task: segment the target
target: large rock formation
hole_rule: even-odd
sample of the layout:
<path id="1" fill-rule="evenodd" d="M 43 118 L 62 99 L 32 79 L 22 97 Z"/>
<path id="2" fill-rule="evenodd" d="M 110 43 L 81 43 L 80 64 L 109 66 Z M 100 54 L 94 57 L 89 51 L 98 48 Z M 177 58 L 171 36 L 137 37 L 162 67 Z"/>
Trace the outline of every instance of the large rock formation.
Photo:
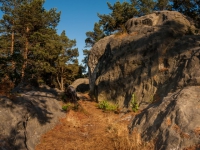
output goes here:
<path id="1" fill-rule="evenodd" d="M 140 106 L 148 104 L 154 99 L 158 98 L 162 99 L 168 92 L 176 90 L 177 88 L 181 88 L 187 85 L 196 84 L 196 85 L 200 84 L 199 71 L 199 51 L 200 37 L 189 34 L 194 30 L 194 27 L 190 21 L 184 16 L 177 12 L 164 11 L 160 12 L 155 12 L 152 14 L 138 18 L 130 19 L 126 24 L 128 35 L 115 35 L 109 36 L 101 40 L 94 45 L 89 56 L 89 60 L 88 64 L 89 68 L 90 84 L 90 89 L 97 97 L 98 101 L 105 100 L 113 100 L 123 107 L 128 105 L 133 92 Z"/>
<path id="2" fill-rule="evenodd" d="M 118 103 L 120 107 L 130 107 L 130 101 L 133 93 L 141 111 L 143 109 L 142 113 L 136 116 L 130 126 L 130 131 L 137 130 L 141 135 L 143 139 L 148 141 L 152 140 L 156 141 L 156 145 L 157 149 L 182 149 L 190 146 L 199 144 L 200 126 L 199 127 L 200 109 L 199 93 L 200 79 L 200 37 L 192 22 L 186 17 L 178 12 L 170 11 L 160 11 L 142 17 L 129 19 L 126 24 L 127 34 L 109 36 L 101 40 L 95 44 L 90 52 L 88 66 L 89 66 L 90 88 L 96 97 L 98 101 L 105 100 L 110 100 Z"/>
<path id="3" fill-rule="evenodd" d="M 0 97 L 0 150 L 34 150 L 37 143 L 38 145 L 41 135 L 43 134 L 54 127 L 54 126 L 58 121 L 59 118 L 64 117 L 64 113 L 61 108 L 60 102 L 56 100 L 56 98 L 51 89 L 42 89 L 39 91 L 28 91 L 12 95 L 13 96 L 9 98 L 5 97 Z"/>
<path id="4" fill-rule="evenodd" d="M 75 87 L 77 92 L 83 92 L 81 93 L 85 92 L 88 92 L 89 90 L 89 79 L 87 78 L 80 78 L 76 80 L 70 85 L 74 87 Z"/>

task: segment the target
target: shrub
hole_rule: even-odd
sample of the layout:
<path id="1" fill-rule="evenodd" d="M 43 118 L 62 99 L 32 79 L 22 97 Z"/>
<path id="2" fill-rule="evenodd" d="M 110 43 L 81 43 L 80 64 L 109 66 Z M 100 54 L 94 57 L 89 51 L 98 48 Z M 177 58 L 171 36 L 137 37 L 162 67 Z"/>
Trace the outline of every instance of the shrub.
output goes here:
<path id="1" fill-rule="evenodd" d="M 72 104 L 68 103 L 62 106 L 62 110 L 67 111 L 68 111 L 71 105 Z"/>
<path id="2" fill-rule="evenodd" d="M 105 100 L 106 101 L 102 101 L 98 103 L 98 108 L 101 109 L 109 111 L 113 111 L 117 110 L 118 106 L 109 102 Z"/>
<path id="3" fill-rule="evenodd" d="M 139 105 L 136 101 L 135 94 L 132 94 L 131 103 L 131 107 L 134 112 L 137 112 L 139 109 Z"/>

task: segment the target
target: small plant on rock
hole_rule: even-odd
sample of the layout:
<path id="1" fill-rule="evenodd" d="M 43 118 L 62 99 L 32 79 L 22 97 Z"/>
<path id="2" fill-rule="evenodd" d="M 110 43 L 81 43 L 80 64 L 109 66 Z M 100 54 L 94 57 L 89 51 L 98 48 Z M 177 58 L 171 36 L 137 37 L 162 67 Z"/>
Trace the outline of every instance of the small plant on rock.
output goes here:
<path id="1" fill-rule="evenodd" d="M 152 103 L 154 102 L 154 95 L 151 95 L 150 98 L 149 102 Z"/>
<path id="2" fill-rule="evenodd" d="M 136 100 L 135 95 L 136 94 L 132 94 L 131 102 L 129 103 L 131 103 L 131 107 L 134 112 L 137 112 L 139 109 L 139 105 Z"/>

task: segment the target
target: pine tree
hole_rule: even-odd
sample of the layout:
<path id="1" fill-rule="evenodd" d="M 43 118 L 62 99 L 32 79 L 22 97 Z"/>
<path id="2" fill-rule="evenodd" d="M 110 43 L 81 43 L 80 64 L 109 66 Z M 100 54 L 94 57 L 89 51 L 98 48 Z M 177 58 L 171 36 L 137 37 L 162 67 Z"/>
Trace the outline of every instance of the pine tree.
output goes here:
<path id="1" fill-rule="evenodd" d="M 64 90 L 65 86 L 64 88 L 65 83 L 71 83 L 71 81 L 75 80 L 76 75 L 77 76 L 79 69 L 77 57 L 78 57 L 78 49 L 76 48 L 74 48 L 76 44 L 76 40 L 70 40 L 66 35 L 64 30 L 59 37 L 59 42 L 60 46 L 58 48 L 59 54 L 57 60 L 55 61 L 56 73 L 56 80 L 58 84 L 60 89 L 63 90 Z"/>
<path id="2" fill-rule="evenodd" d="M 138 16 L 142 16 L 148 14 L 150 14 L 154 9 L 156 5 L 156 1 L 152 0 L 131 0 L 131 3 L 134 4 L 138 11 Z"/>
<path id="3" fill-rule="evenodd" d="M 130 4 L 127 2 L 120 3 L 118 0 L 113 6 L 109 3 L 107 3 L 107 4 L 109 8 L 112 12 L 108 15 L 103 14 L 105 15 L 98 14 L 99 19 L 100 18 L 99 22 L 103 27 L 103 29 L 106 35 L 109 35 L 116 31 L 120 32 L 124 32 L 124 25 L 126 21 L 136 15 L 137 15 L 138 12 L 136 8 L 134 3 Z"/>
<path id="4" fill-rule="evenodd" d="M 38 61 L 33 61 L 39 53 L 40 53 L 44 54 L 40 56 L 40 61 L 42 56 L 48 55 L 48 53 L 45 49 L 45 45 L 48 41 L 51 35 L 55 34 L 55 28 L 57 25 L 59 21 L 60 17 L 60 12 L 58 13 L 57 14 L 56 9 L 51 9 L 47 12 L 43 7 L 44 1 L 42 0 L 31 0 L 23 3 L 20 7 L 19 11 L 17 12 L 17 16 L 18 18 L 16 23 L 16 27 L 17 33 L 21 35 L 20 43 L 24 46 L 21 50 L 21 51 L 23 58 L 23 62 L 21 70 L 21 77 L 23 80 L 26 74 L 28 78 L 29 68 L 32 68 L 37 67 L 38 63 L 35 63 Z M 43 65 L 49 63 L 45 62 L 40 66 L 43 66 L 47 71 L 48 65 Z"/>
<path id="5" fill-rule="evenodd" d="M 169 4 L 169 0 L 158 0 L 158 1 L 155 7 L 155 10 L 170 10 L 171 8 L 171 6 Z"/>
<path id="6" fill-rule="evenodd" d="M 86 35 L 87 37 L 85 41 L 86 45 L 86 47 L 91 47 L 98 41 L 105 36 L 102 29 L 101 30 L 101 25 L 99 23 L 95 23 L 94 26 L 94 27 L 93 31 L 90 31 L 86 32 Z"/>
<path id="7" fill-rule="evenodd" d="M 1 39 L 0 37 L 1 46 L 0 50 L 1 56 L 0 56 L 3 61 L 4 59 L 4 64 L 2 64 L 0 65 L 4 67 L 4 75 L 5 75 L 9 76 L 12 81 L 15 81 L 18 76 L 17 77 L 18 74 L 16 70 L 18 65 L 16 65 L 16 60 L 18 59 L 18 55 L 15 50 L 15 42 L 17 38 L 15 26 L 16 24 L 16 20 L 17 18 L 15 14 L 19 9 L 20 5 L 25 1 L 23 0 L 0 0 L 1 5 L 0 8 L 3 13 L 3 16 L 1 20 L 0 21 L 0 25 Z"/>
<path id="8" fill-rule="evenodd" d="M 1 69 L 4 68 L 8 68 L 9 60 L 15 60 L 15 71 L 18 75 L 19 81 L 29 81 L 33 80 L 39 83 L 44 83 L 50 85 L 54 84 L 56 80 L 58 82 L 60 89 L 64 88 L 64 82 L 70 82 L 76 78 L 78 73 L 80 73 L 77 59 L 78 53 L 78 49 L 74 48 L 76 41 L 68 39 L 63 30 L 62 35 L 57 35 L 56 31 L 56 27 L 59 22 L 60 18 L 60 12 L 53 8 L 48 11 L 43 8 L 44 0 L 10 0 L 6 1 L 4 0 L 0 0 L 3 4 L 1 10 L 5 13 L 4 17 L 1 21 L 0 32 L 0 41 L 1 45 L 0 50 L 0 55 L 1 59 L 0 64 Z M 4 72 L 0 71 L 0 76 L 6 73 Z M 13 3 L 17 1 L 17 4 Z"/>
<path id="9" fill-rule="evenodd" d="M 15 28 L 14 30 L 16 18 L 15 14 L 19 8 L 20 4 L 23 3 L 23 0 L 0 0 L 0 4 L 1 2 L 2 4 L 0 8 L 3 13 L 4 13 L 3 18 L 0 23 L 1 23 L 1 33 L 6 32 L 8 35 L 8 33 L 11 34 L 11 38 L 10 42 L 11 40 L 10 51 L 10 55 L 12 55 L 14 50 L 14 38 Z"/>

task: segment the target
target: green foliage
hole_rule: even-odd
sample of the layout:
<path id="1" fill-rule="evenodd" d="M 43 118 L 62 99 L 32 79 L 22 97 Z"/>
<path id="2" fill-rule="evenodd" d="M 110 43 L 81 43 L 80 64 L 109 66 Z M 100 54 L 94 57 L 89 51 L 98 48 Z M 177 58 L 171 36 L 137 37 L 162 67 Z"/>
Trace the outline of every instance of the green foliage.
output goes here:
<path id="1" fill-rule="evenodd" d="M 102 15 L 98 13 L 98 17 L 100 18 L 99 22 L 94 24 L 94 26 L 93 31 L 90 31 L 86 32 L 87 39 L 86 37 L 85 41 L 86 47 L 92 47 L 94 44 L 107 35 L 109 35 L 115 32 L 115 31 L 120 32 L 125 32 L 125 27 L 124 25 L 127 20 L 131 18 L 135 15 L 137 14 L 137 10 L 134 6 L 134 4 L 130 4 L 127 2 L 120 3 L 118 0 L 113 6 L 109 3 L 107 3 L 108 7 L 111 11 L 112 12 L 108 15 L 104 14 Z M 84 66 L 84 68 L 86 71 L 87 65 L 89 50 L 84 50 L 85 53 L 84 54 L 85 56 L 83 60 Z"/>
<path id="2" fill-rule="evenodd" d="M 62 110 L 67 111 L 70 109 L 71 105 L 71 103 L 68 103 L 62 106 Z"/>
<path id="3" fill-rule="evenodd" d="M 79 109 L 79 104 L 78 103 L 76 104 L 68 103 L 62 106 L 62 110 L 67 111 L 71 110 L 71 109 L 75 111 L 78 111 Z"/>
<path id="4" fill-rule="evenodd" d="M 87 73 L 87 69 L 88 65 L 87 67 L 88 62 L 88 58 L 90 53 L 90 50 L 86 49 L 84 49 L 83 52 L 84 57 L 82 61 L 83 65 L 82 67 L 82 71 L 83 73 Z"/>
<path id="5" fill-rule="evenodd" d="M 171 7 L 169 3 L 169 0 L 158 0 L 156 5 L 155 6 L 155 10 L 171 10 Z"/>
<path id="6" fill-rule="evenodd" d="M 102 101 L 98 103 L 98 108 L 101 109 L 108 111 L 113 111 L 117 110 L 118 106 L 109 102 L 105 100 L 106 101 Z"/>
<path id="7" fill-rule="evenodd" d="M 98 41 L 102 38 L 106 36 L 105 35 L 102 29 L 101 28 L 101 24 L 97 23 L 95 23 L 94 26 L 93 31 L 90 31 L 86 32 L 86 37 L 88 38 L 85 39 L 86 47 L 91 47 Z"/>
<path id="8" fill-rule="evenodd" d="M 139 105 L 136 100 L 135 95 L 136 94 L 132 94 L 132 96 L 130 104 L 133 111 L 136 112 L 139 110 Z"/>
<path id="9" fill-rule="evenodd" d="M 140 1 L 136 0 L 131 0 L 132 4 L 135 4 L 133 5 L 137 8 L 138 12 L 138 14 L 136 15 L 141 16 L 151 13 L 154 9 L 156 4 L 155 0 L 138 0 Z"/>
<path id="10" fill-rule="evenodd" d="M 49 10 L 45 10 L 43 6 L 45 1 L 43 0 L 0 0 L 1 4 L 0 8 L 3 13 L 3 17 L 0 21 L 0 61 L 0 76 L 4 76 L 6 75 L 10 77 L 10 79 L 16 83 L 23 81 L 36 81 L 40 84 L 43 83 L 52 86 L 56 86 L 63 90 L 64 86 L 63 86 L 66 82 L 70 83 L 70 82 L 74 81 L 80 71 L 77 58 L 78 56 L 78 49 L 73 47 L 77 46 L 76 45 L 76 40 L 71 40 L 66 36 L 64 30 L 59 36 L 56 32 L 56 28 L 60 20 L 60 13 L 54 8 Z"/>
<path id="11" fill-rule="evenodd" d="M 111 11 L 112 12 L 108 15 L 102 14 L 104 15 L 98 14 L 99 19 L 100 18 L 99 22 L 101 26 L 102 24 L 103 30 L 106 34 L 107 35 L 109 35 L 116 31 L 123 32 L 125 22 L 129 19 L 138 14 L 138 12 L 134 5 L 134 3 L 131 4 L 127 2 L 122 2 L 121 4 L 118 0 L 114 5 L 112 5 L 109 3 L 107 3 L 108 6 Z"/>
<path id="12" fill-rule="evenodd" d="M 65 31 L 63 31 L 59 37 L 57 42 L 59 46 L 56 48 L 55 46 L 55 48 L 59 53 L 56 60 L 53 62 L 55 62 L 55 66 L 56 72 L 55 70 L 56 81 L 58 84 L 60 89 L 63 90 L 64 90 L 64 85 L 65 83 L 69 83 L 75 80 L 75 78 L 77 75 L 79 71 L 78 61 L 77 58 L 79 54 L 78 53 L 78 49 L 76 48 L 74 48 L 76 44 L 76 40 L 71 40 L 65 35 Z"/>

